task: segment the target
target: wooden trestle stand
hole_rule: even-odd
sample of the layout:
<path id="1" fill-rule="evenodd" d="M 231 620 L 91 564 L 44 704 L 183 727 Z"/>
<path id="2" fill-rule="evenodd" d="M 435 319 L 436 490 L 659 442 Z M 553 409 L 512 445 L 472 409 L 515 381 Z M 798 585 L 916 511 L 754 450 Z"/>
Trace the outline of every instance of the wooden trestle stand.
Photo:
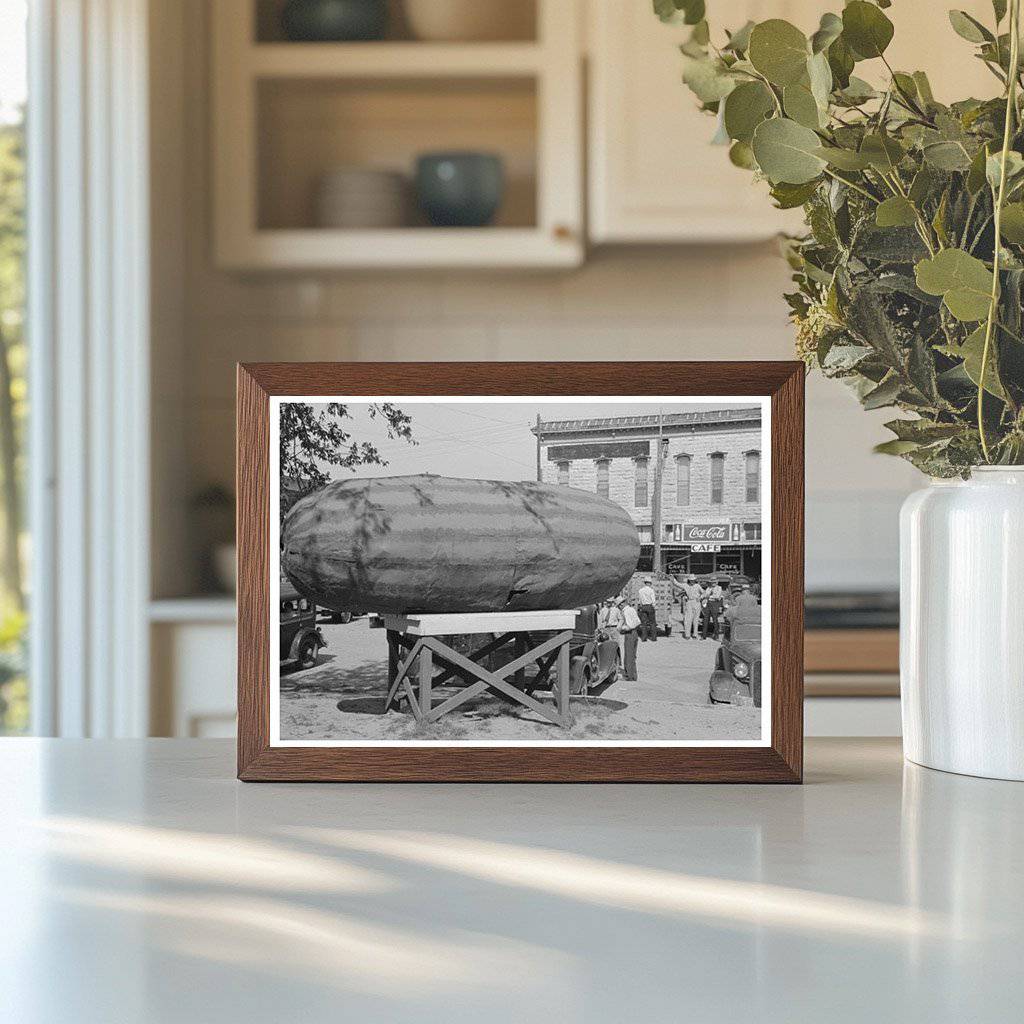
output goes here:
<path id="1" fill-rule="evenodd" d="M 569 724 L 570 650 L 576 619 L 576 609 L 535 611 L 437 614 L 382 615 L 372 624 L 386 629 L 389 649 L 388 690 L 384 708 L 385 714 L 404 694 L 417 721 L 433 722 L 488 690 L 512 699 L 563 729 Z M 440 638 L 450 634 L 494 635 L 468 655 L 460 654 Z M 464 687 L 434 707 L 432 690 L 454 677 L 462 678 Z M 485 668 L 488 657 L 510 643 L 514 645 L 515 658 L 496 670 Z M 554 667 L 553 703 L 539 701 L 531 694 L 549 680 Z M 527 684 L 525 668 L 536 663 L 537 673 Z M 537 642 L 534 633 L 555 631 L 555 635 Z M 435 676 L 435 660 L 443 671 Z"/>

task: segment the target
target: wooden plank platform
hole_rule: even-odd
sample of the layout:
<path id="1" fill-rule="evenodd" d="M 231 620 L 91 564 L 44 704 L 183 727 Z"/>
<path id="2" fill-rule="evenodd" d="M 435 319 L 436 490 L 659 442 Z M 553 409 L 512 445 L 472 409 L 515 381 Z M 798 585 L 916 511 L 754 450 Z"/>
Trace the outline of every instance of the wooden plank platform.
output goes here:
<path id="1" fill-rule="evenodd" d="M 453 634 L 499 633 L 574 629 L 577 613 L 577 609 L 560 609 L 556 610 L 393 615 L 385 614 L 378 617 L 382 626 L 390 631 L 416 636 L 435 636 Z"/>

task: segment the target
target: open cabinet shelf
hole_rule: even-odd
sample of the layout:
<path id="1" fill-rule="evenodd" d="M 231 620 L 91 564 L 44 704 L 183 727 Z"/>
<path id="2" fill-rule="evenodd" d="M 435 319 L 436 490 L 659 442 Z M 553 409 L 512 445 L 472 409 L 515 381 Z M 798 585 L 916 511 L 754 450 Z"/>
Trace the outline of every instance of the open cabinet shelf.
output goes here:
<path id="1" fill-rule="evenodd" d="M 403 40 L 362 43 L 307 43 L 272 41 L 253 31 L 253 0 L 220 0 L 213 10 L 213 77 L 214 239 L 216 263 L 228 269 L 264 269 L 390 267 L 565 267 L 579 264 L 583 257 L 581 60 L 577 0 L 537 0 L 535 41 L 440 43 Z M 454 151 L 492 153 L 500 157 L 506 180 L 497 213 L 487 227 L 433 228 L 414 200 L 415 161 L 421 154 Z M 315 196 L 324 176 L 349 167 L 400 174 L 408 195 L 400 226 L 338 228 L 317 217 Z"/>

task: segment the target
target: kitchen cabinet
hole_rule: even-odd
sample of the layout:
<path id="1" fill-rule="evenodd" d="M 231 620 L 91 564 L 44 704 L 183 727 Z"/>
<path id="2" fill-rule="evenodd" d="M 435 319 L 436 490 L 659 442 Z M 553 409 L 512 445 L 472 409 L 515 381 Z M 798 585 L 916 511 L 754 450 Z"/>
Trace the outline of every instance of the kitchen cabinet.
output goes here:
<path id="1" fill-rule="evenodd" d="M 682 84 L 678 45 L 688 37 L 688 27 L 661 24 L 645 0 L 590 0 L 588 11 L 588 191 L 590 239 L 596 243 L 661 242 L 695 243 L 757 240 L 802 227 L 800 211 L 778 211 L 769 203 L 766 184 L 753 182 L 750 173 L 731 165 L 724 147 L 709 145 L 716 128 L 714 119 L 699 111 L 690 91 Z M 972 55 L 972 46 L 954 34 L 943 8 L 904 1 L 886 10 L 897 28 L 889 56 L 894 67 L 926 70 L 939 100 L 992 95 L 998 84 Z M 748 19 L 786 18 L 808 33 L 816 29 L 822 11 L 843 7 L 805 0 L 737 0 L 733 3 L 709 5 L 714 31 L 739 27 Z M 993 19 L 989 0 L 973 0 L 960 6 L 988 24 Z M 885 71 L 877 60 L 878 69 L 860 63 L 857 73 L 869 79 Z"/>
<path id="2" fill-rule="evenodd" d="M 372 42 L 294 42 L 282 38 L 275 0 L 220 0 L 211 7 L 214 254 L 217 266 L 233 269 L 280 269 L 378 267 L 561 267 L 577 265 L 583 258 L 582 90 L 579 0 L 518 0 L 535 10 L 533 38 L 477 42 L 420 41 L 403 34 Z M 460 150 L 494 152 L 502 158 L 506 184 L 496 220 L 484 228 L 431 227 L 412 202 L 401 227 L 326 227 L 317 222 L 314 197 L 324 177 L 340 169 L 401 172 L 409 185 L 418 154 Z"/>

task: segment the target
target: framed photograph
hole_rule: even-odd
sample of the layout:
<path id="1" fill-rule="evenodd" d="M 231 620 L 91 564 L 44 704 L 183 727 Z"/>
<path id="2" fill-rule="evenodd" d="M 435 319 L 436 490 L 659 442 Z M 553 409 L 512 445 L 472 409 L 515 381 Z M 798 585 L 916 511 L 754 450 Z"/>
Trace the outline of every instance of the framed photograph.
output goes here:
<path id="1" fill-rule="evenodd" d="M 798 362 L 604 362 L 600 363 L 387 363 L 247 364 L 238 367 L 238 775 L 244 780 L 799 782 L 802 770 L 803 528 L 803 366 Z"/>

